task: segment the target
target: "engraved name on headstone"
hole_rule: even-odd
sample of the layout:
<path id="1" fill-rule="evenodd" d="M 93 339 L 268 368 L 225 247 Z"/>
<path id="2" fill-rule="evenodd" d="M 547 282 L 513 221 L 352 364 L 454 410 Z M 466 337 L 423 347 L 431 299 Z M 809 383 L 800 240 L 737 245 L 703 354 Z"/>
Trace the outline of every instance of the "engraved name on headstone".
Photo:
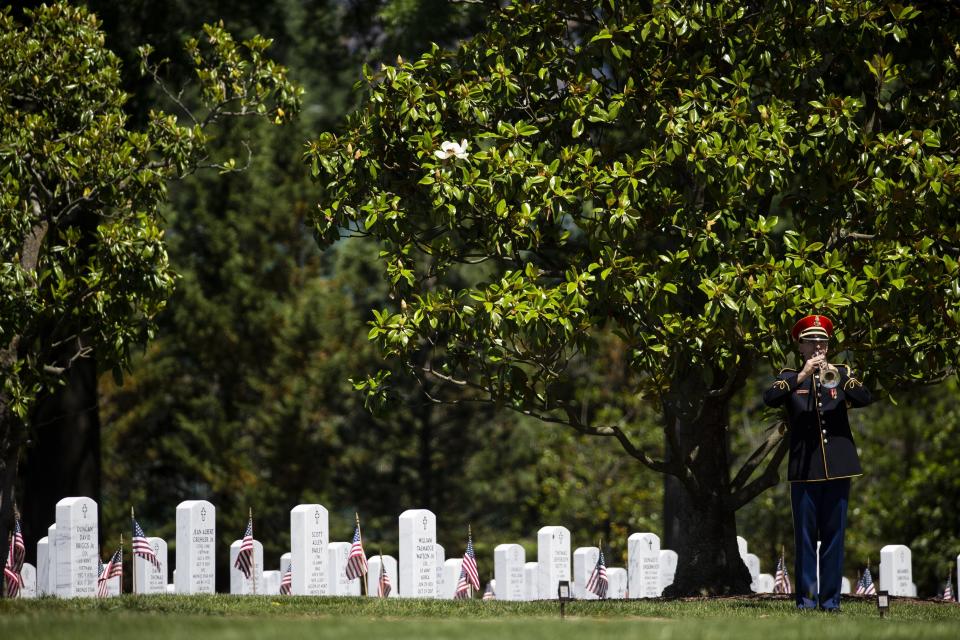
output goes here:
<path id="1" fill-rule="evenodd" d="M 634 533 L 628 537 L 628 586 L 630 598 L 654 598 L 660 596 L 660 573 L 659 569 L 660 543 L 659 537 L 652 533 Z"/>
<path id="2" fill-rule="evenodd" d="M 558 599 L 558 587 L 561 580 L 571 581 L 571 538 L 569 530 L 561 526 L 544 526 L 538 532 L 538 589 L 539 599 Z"/>
<path id="3" fill-rule="evenodd" d="M 351 580 L 347 578 L 346 571 L 349 552 L 352 546 L 351 542 L 329 542 L 328 547 L 328 564 L 330 595 L 349 596 L 357 596 L 361 594 L 361 578 L 356 578 Z"/>
<path id="4" fill-rule="evenodd" d="M 329 591 L 329 582 L 327 573 L 328 553 L 327 547 L 329 540 L 328 511 L 324 506 L 317 504 L 302 504 L 291 509 L 291 552 L 292 556 L 291 593 L 295 595 L 327 595 Z"/>
<path id="5" fill-rule="evenodd" d="M 215 593 L 216 508 L 209 502 L 204 500 L 189 500 L 180 503 L 176 509 L 176 543 L 175 556 L 177 569 L 174 573 L 177 594 L 186 594 Z"/>
<path id="6" fill-rule="evenodd" d="M 147 541 L 156 555 L 159 562 L 159 568 L 145 558 L 138 556 L 134 556 L 135 569 L 134 592 L 138 594 L 166 594 L 167 574 L 168 549 L 166 541 L 158 537 L 147 537 Z"/>
<path id="7" fill-rule="evenodd" d="M 878 590 L 886 590 L 892 596 L 904 596 L 911 597 L 914 588 L 912 578 L 912 556 L 911 551 L 906 545 L 887 545 L 881 548 L 880 557 L 879 581 L 880 585 Z"/>
<path id="8" fill-rule="evenodd" d="M 498 600 L 519 601 L 525 600 L 524 569 L 526 561 L 524 548 L 518 544 L 500 544 L 494 548 L 494 573 L 498 588 L 496 596 Z"/>
<path id="9" fill-rule="evenodd" d="M 436 566 L 437 570 L 436 586 L 437 598 L 441 600 L 443 590 L 444 580 L 443 571 L 446 558 L 445 555 L 445 548 L 438 544 L 435 547 Z"/>
<path id="10" fill-rule="evenodd" d="M 56 506 L 56 535 L 57 541 L 56 564 L 56 592 L 59 597 L 71 598 L 78 597 L 96 597 L 96 586 L 98 574 L 99 535 L 98 524 L 98 508 L 95 501 L 86 497 L 68 497 L 59 501 Z"/>
<path id="11" fill-rule="evenodd" d="M 399 596 L 405 598 L 437 598 L 436 522 L 436 517 L 431 511 L 424 509 L 411 509 L 403 512 L 399 517 Z"/>

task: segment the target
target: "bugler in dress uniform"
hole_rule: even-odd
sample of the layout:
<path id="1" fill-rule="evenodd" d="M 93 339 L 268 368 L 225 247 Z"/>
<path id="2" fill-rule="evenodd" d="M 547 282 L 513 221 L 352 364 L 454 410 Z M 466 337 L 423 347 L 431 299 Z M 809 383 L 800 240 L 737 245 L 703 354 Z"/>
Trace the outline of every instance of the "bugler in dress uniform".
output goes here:
<path id="1" fill-rule="evenodd" d="M 836 365 L 835 380 L 825 387 L 820 365 L 825 365 L 826 348 L 833 331 L 833 324 L 825 315 L 810 315 L 797 322 L 790 333 L 798 344 L 805 364 L 801 370 L 783 369 L 763 395 L 766 405 L 786 408 L 789 437 L 788 479 L 791 485 L 796 551 L 795 573 L 797 606 L 803 609 L 820 607 L 826 610 L 839 610 L 843 559 L 843 546 L 850 478 L 863 474 L 847 417 L 847 408 L 865 406 L 872 402 L 872 396 L 846 365 Z M 817 537 L 820 541 L 820 585 L 817 584 Z"/>

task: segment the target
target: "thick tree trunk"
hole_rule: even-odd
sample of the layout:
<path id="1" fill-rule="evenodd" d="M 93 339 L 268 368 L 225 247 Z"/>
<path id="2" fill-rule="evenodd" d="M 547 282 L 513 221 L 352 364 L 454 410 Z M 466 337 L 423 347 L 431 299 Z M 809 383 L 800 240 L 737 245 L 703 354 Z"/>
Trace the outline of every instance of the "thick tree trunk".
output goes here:
<path id="1" fill-rule="evenodd" d="M 20 506 L 25 530 L 36 538 L 41 537 L 54 520 L 56 503 L 64 497 L 75 496 L 89 497 L 101 503 L 101 459 L 96 360 L 92 357 L 78 359 L 67 371 L 65 385 L 39 400 L 33 415 L 33 441 L 25 453 L 22 476 L 23 492 Z"/>
<path id="2" fill-rule="evenodd" d="M 669 461 L 684 464 L 693 476 L 686 482 L 676 481 L 676 490 L 665 494 L 665 545 L 678 553 L 678 564 L 674 582 L 663 594 L 668 597 L 699 595 L 750 594 L 750 574 L 738 551 L 735 512 L 730 500 L 730 458 L 728 440 L 729 410 L 729 394 L 711 396 L 694 382 L 675 394 L 666 408 Z M 670 498 L 669 507 L 666 503 L 666 494 Z"/>
<path id="3" fill-rule="evenodd" d="M 678 554 L 678 565 L 673 584 L 665 590 L 664 595 L 668 597 L 680 596 L 709 595 L 749 594 L 751 579 L 748 569 L 739 555 L 735 512 L 724 505 L 722 501 L 711 496 L 695 498 L 682 488 L 680 504 L 677 509 L 679 538 L 674 549 Z"/>

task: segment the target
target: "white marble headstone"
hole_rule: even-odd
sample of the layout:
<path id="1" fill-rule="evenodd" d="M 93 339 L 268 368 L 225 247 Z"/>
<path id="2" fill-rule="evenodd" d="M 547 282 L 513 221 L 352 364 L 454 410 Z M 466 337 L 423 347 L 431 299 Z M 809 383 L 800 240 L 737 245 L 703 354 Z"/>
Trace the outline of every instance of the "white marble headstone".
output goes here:
<path id="1" fill-rule="evenodd" d="M 49 584 L 50 580 L 49 573 L 49 537 L 45 536 L 37 541 L 37 580 L 36 587 L 38 596 L 52 595 L 49 589 Z"/>
<path id="2" fill-rule="evenodd" d="M 176 509 L 176 548 L 175 553 L 177 570 L 174 574 L 174 580 L 178 594 L 186 594 L 215 593 L 216 509 L 210 502 L 203 500 L 189 500 L 180 503 Z"/>
<path id="3" fill-rule="evenodd" d="M 95 501 L 86 497 L 69 497 L 60 500 L 56 506 L 56 535 L 57 539 L 56 572 L 56 591 L 58 596 L 67 598 L 80 597 L 96 597 L 97 589 L 99 541 L 98 518 L 98 508 Z"/>
<path id="4" fill-rule="evenodd" d="M 458 583 L 462 567 L 462 558 L 450 558 L 445 560 L 443 571 L 442 590 L 439 598 L 448 600 L 453 599 L 456 587 Z"/>
<path id="5" fill-rule="evenodd" d="M 911 551 L 906 545 L 887 545 L 882 548 L 880 554 L 879 582 L 880 586 L 878 590 L 886 590 L 892 596 L 910 596 L 912 582 L 912 558 Z"/>
<path id="6" fill-rule="evenodd" d="M 168 550 L 166 541 L 158 537 L 148 537 L 147 540 L 157 557 L 160 567 L 158 568 L 145 558 L 135 555 L 133 561 L 135 565 L 134 581 L 134 594 L 166 594 Z"/>
<path id="7" fill-rule="evenodd" d="M 737 540 L 738 550 L 741 558 L 745 558 L 745 557 L 748 552 L 748 543 L 746 539 L 741 536 L 737 536 Z"/>
<path id="8" fill-rule="evenodd" d="M 292 555 L 289 551 L 281 555 L 280 560 L 279 570 L 282 576 L 290 567 L 292 558 Z"/>
<path id="9" fill-rule="evenodd" d="M 263 557 L 263 547 L 261 541 L 253 539 L 253 565 L 250 578 L 246 578 L 243 574 L 235 565 L 243 540 L 235 540 L 230 547 L 229 565 L 230 585 L 230 594 L 239 595 L 264 594 L 263 577 L 264 572 Z"/>
<path id="10" fill-rule="evenodd" d="M 381 555 L 372 555 L 368 557 L 368 571 L 367 578 L 368 596 L 374 597 L 378 597 L 378 583 L 380 575 L 381 559 Z M 382 562 L 391 585 L 391 591 L 388 597 L 393 598 L 400 597 L 397 586 L 398 582 L 398 564 L 396 559 L 389 555 L 382 555 Z"/>
<path id="11" fill-rule="evenodd" d="M 659 573 L 660 542 L 659 537 L 652 533 L 634 533 L 628 537 L 628 590 L 631 598 L 654 598 L 660 596 L 659 584 L 660 580 Z"/>
<path id="12" fill-rule="evenodd" d="M 346 575 L 347 561 L 352 544 L 348 542 L 329 542 L 328 547 L 328 563 L 330 591 L 330 595 L 349 596 L 359 596 L 361 592 L 361 578 L 350 580 Z"/>
<path id="13" fill-rule="evenodd" d="M 599 557 L 599 547 L 580 547 L 575 550 L 573 556 L 573 598 L 580 600 L 594 600 L 599 599 L 597 595 L 587 590 L 586 585 Z"/>
<path id="14" fill-rule="evenodd" d="M 291 595 L 327 595 L 329 591 L 329 582 L 327 573 L 328 553 L 327 547 L 329 540 L 328 511 L 324 506 L 317 504 L 302 504 L 291 509 L 291 548 L 292 558 Z"/>
<path id="15" fill-rule="evenodd" d="M 166 588 L 166 593 L 171 595 L 176 594 L 176 587 L 174 583 L 169 583 Z"/>
<path id="16" fill-rule="evenodd" d="M 762 573 L 757 576 L 756 582 L 756 593 L 772 593 L 775 585 L 775 578 L 770 574 Z"/>
<path id="17" fill-rule="evenodd" d="M 524 563 L 524 600 L 529 601 L 535 601 L 540 599 L 539 592 L 539 571 L 538 562 L 530 562 Z"/>
<path id="18" fill-rule="evenodd" d="M 411 509 L 403 512 L 399 517 L 399 568 L 400 572 L 399 595 L 405 598 L 437 598 L 436 522 L 435 514 L 426 509 Z"/>
<path id="19" fill-rule="evenodd" d="M 752 553 L 747 553 L 744 558 L 744 561 L 750 574 L 751 580 L 751 589 L 755 592 L 759 591 L 758 590 L 757 580 L 760 574 L 760 561 L 758 556 Z"/>
<path id="20" fill-rule="evenodd" d="M 121 593 L 121 576 L 115 576 L 108 579 L 107 582 L 107 590 L 106 597 L 111 598 L 115 597 L 119 597 Z"/>
<path id="21" fill-rule="evenodd" d="M 263 583 L 264 595 L 279 595 L 280 591 L 281 575 L 279 571 L 275 570 L 263 571 Z"/>
<path id="22" fill-rule="evenodd" d="M 20 574 L 23 581 L 23 585 L 20 591 L 20 597 L 26 599 L 37 598 L 37 570 L 31 563 L 23 563 Z"/>
<path id="23" fill-rule="evenodd" d="M 444 587 L 444 575 L 443 575 L 445 560 L 446 560 L 444 547 L 436 543 L 435 548 L 436 567 L 437 575 L 436 580 L 437 598 L 441 600 Z"/>
<path id="24" fill-rule="evenodd" d="M 607 571 L 608 581 L 607 599 L 625 599 L 627 596 L 628 582 L 628 573 L 626 569 L 615 567 L 608 567 Z"/>
<path id="25" fill-rule="evenodd" d="M 571 538 L 569 530 L 561 526 L 544 526 L 538 532 L 538 555 L 537 559 L 538 571 L 538 594 L 541 599 L 557 600 L 558 596 L 558 587 L 561 580 L 571 581 Z"/>
<path id="26" fill-rule="evenodd" d="M 841 594 L 851 594 L 851 584 L 848 578 L 842 576 L 841 585 Z"/>
<path id="27" fill-rule="evenodd" d="M 501 544 L 494 547 L 494 573 L 499 589 L 497 595 L 498 600 L 521 601 L 525 599 L 524 579 L 525 549 L 519 544 Z"/>
<path id="28" fill-rule="evenodd" d="M 57 544 L 58 540 L 56 533 L 56 524 L 52 524 L 48 529 L 48 555 L 46 575 L 47 576 L 46 585 L 46 594 L 55 596 L 58 595 L 56 583 Z"/>
<path id="29" fill-rule="evenodd" d="M 674 582 L 678 559 L 678 555 L 675 551 L 667 549 L 661 549 L 659 556 L 659 572 L 658 585 L 661 596 L 664 590 Z"/>

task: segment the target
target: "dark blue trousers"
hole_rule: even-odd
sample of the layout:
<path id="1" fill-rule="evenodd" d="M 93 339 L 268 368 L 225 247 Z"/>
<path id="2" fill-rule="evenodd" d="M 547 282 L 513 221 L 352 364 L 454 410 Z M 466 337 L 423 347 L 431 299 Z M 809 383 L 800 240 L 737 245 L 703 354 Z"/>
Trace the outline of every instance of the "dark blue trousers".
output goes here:
<path id="1" fill-rule="evenodd" d="M 824 610 L 837 609 L 840 605 L 844 552 L 844 541 L 850 485 L 850 478 L 823 481 L 791 483 L 791 494 L 795 539 L 795 584 L 797 607 L 814 609 L 818 606 Z M 817 540 L 822 543 L 819 552 L 820 576 L 819 589 L 817 581 Z"/>

